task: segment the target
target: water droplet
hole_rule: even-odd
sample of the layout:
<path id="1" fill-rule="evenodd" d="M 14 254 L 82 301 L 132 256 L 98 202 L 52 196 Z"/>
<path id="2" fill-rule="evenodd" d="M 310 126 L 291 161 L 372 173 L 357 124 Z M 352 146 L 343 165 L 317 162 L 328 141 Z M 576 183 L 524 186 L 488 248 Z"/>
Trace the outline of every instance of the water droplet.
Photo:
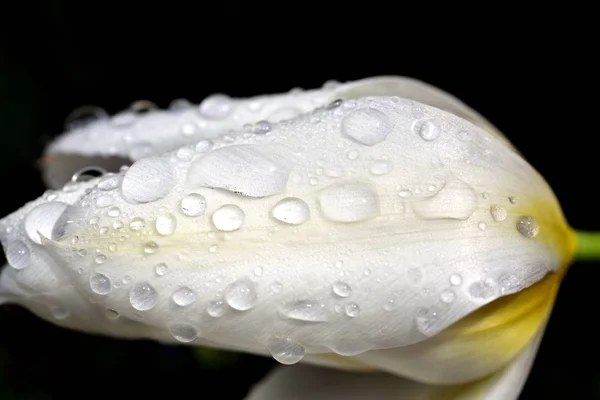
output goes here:
<path id="1" fill-rule="evenodd" d="M 145 243 L 144 247 L 143 249 L 146 254 L 152 254 L 156 252 L 158 250 L 159 246 L 156 242 L 152 241 Z"/>
<path id="2" fill-rule="evenodd" d="M 383 175 L 387 174 L 392 171 L 393 167 L 393 165 L 390 161 L 386 160 L 377 160 L 372 163 L 369 168 L 369 171 L 372 175 L 377 176 Z"/>
<path id="3" fill-rule="evenodd" d="M 242 209 L 234 204 L 228 204 L 221 207 L 213 213 L 212 218 L 213 223 L 216 228 L 222 231 L 230 232 L 239 229 L 243 224 L 245 219 L 245 215 Z"/>
<path id="4" fill-rule="evenodd" d="M 120 209 L 116 207 L 112 207 L 114 208 L 109 209 L 107 213 L 108 216 L 114 218 L 119 216 L 120 214 Z"/>
<path id="5" fill-rule="evenodd" d="M 157 232 L 161 235 L 169 235 L 173 234 L 176 229 L 177 225 L 177 219 L 174 215 L 170 213 L 165 213 L 167 214 L 162 214 L 157 217 L 155 227 Z"/>
<path id="6" fill-rule="evenodd" d="M 512 205 L 516 205 L 517 203 L 517 199 L 514 197 L 508 197 L 509 201 Z"/>
<path id="7" fill-rule="evenodd" d="M 106 261 L 107 257 L 106 256 L 102 254 L 97 254 L 95 258 L 95 262 L 98 264 L 102 264 Z"/>
<path id="8" fill-rule="evenodd" d="M 396 303 L 394 299 L 388 299 L 384 305 L 383 307 L 385 311 L 391 311 L 395 309 L 396 307 Z"/>
<path id="9" fill-rule="evenodd" d="M 373 108 L 361 108 L 351 112 L 342 120 L 342 132 L 344 134 L 357 142 L 370 146 L 376 145 L 386 139 L 386 138 L 392 130 L 393 124 L 389 118 L 382 112 Z"/>
<path id="10" fill-rule="evenodd" d="M 327 218 L 332 221 L 341 222 L 355 222 L 362 221 L 373 218 L 379 214 L 379 205 L 377 195 L 371 187 L 366 184 L 365 183 L 343 183 L 334 185 L 326 188 L 322 191 L 319 199 L 322 213 Z"/>
<path id="11" fill-rule="evenodd" d="M 66 203 L 58 202 L 50 202 L 38 205 L 29 212 L 25 218 L 24 224 L 24 228 L 27 235 L 32 241 L 38 244 L 42 244 L 40 234 L 46 238 L 52 240 L 57 240 L 64 236 L 68 220 L 67 212 L 69 207 Z"/>
<path id="12" fill-rule="evenodd" d="M 325 108 L 328 110 L 332 110 L 339 107 L 343 102 L 343 100 L 341 99 L 337 99 L 329 103 Z"/>
<path id="13" fill-rule="evenodd" d="M 23 242 L 19 240 L 14 240 L 16 241 L 9 242 L 6 247 L 6 258 L 10 266 L 17 270 L 20 270 L 27 267 L 30 263 L 31 253 L 27 245 Z"/>
<path id="14" fill-rule="evenodd" d="M 276 337 L 269 342 L 267 349 L 274 359 L 280 363 L 286 365 L 290 365 L 295 364 L 302 360 L 305 354 L 305 350 L 303 346 L 295 343 L 289 338 L 282 338 Z"/>
<path id="15" fill-rule="evenodd" d="M 171 101 L 169 105 L 169 109 L 174 110 L 183 110 L 188 109 L 192 107 L 192 104 L 186 99 L 180 98 L 182 99 L 175 99 Z"/>
<path id="16" fill-rule="evenodd" d="M 88 105 L 84 105 L 73 110 L 65 119 L 64 123 L 66 130 L 71 130 L 81 128 L 95 121 L 103 119 L 107 119 L 109 117 L 106 111 L 98 106 Z"/>
<path id="17" fill-rule="evenodd" d="M 500 293 L 503 295 L 515 293 L 519 291 L 522 287 L 516 275 L 510 274 L 506 274 L 501 276 L 498 280 L 498 284 L 500 289 Z"/>
<path id="18" fill-rule="evenodd" d="M 167 265 L 164 263 L 160 263 L 155 266 L 155 271 L 156 275 L 161 276 L 165 275 L 167 274 L 169 270 Z"/>
<path id="19" fill-rule="evenodd" d="M 482 299 L 486 299 L 491 297 L 496 294 L 497 286 L 495 282 L 491 279 L 484 279 L 486 280 L 473 282 L 469 287 L 469 294 L 475 298 Z"/>
<path id="20" fill-rule="evenodd" d="M 88 222 L 90 225 L 94 225 L 98 224 L 99 220 L 99 217 L 94 217 L 90 218 Z"/>
<path id="21" fill-rule="evenodd" d="M 350 160 L 355 160 L 357 159 L 359 155 L 357 151 L 349 151 L 347 154 L 347 158 Z"/>
<path id="22" fill-rule="evenodd" d="M 105 310 L 105 314 L 107 318 L 112 320 L 117 319 L 119 318 L 120 314 L 116 311 L 112 309 L 108 308 Z"/>
<path id="23" fill-rule="evenodd" d="M 283 191 L 287 183 L 290 170 L 290 162 L 283 154 L 288 151 L 278 145 L 266 145 L 242 144 L 218 148 L 193 162 L 188 172 L 187 179 L 188 186 L 217 188 L 251 197 L 264 197 L 274 195 Z"/>
<path id="24" fill-rule="evenodd" d="M 434 308 L 430 309 L 421 309 L 417 312 L 416 321 L 417 329 L 424 335 L 429 337 L 436 333 L 437 327 L 438 322 L 440 317 L 440 314 L 438 310 Z"/>
<path id="25" fill-rule="evenodd" d="M 170 332 L 175 339 L 179 341 L 184 343 L 188 343 L 192 342 L 196 339 L 198 335 L 198 331 L 195 327 L 188 323 L 177 322 L 170 325 L 169 328 Z"/>
<path id="26" fill-rule="evenodd" d="M 115 243 L 111 243 L 110 245 L 109 243 L 109 251 L 113 252 L 117 251 L 117 245 Z"/>
<path id="27" fill-rule="evenodd" d="M 272 216 L 277 220 L 286 223 L 296 225 L 306 222 L 310 217 L 310 210 L 308 204 L 300 198 L 289 197 L 281 200 L 275 204 L 272 210 Z"/>
<path id="28" fill-rule="evenodd" d="M 332 290 L 334 294 L 340 297 L 347 297 L 351 295 L 352 294 L 352 290 L 350 285 L 346 283 L 341 281 L 336 281 L 332 286 Z"/>
<path id="29" fill-rule="evenodd" d="M 195 150 L 197 153 L 204 153 L 211 149 L 212 145 L 212 142 L 208 140 L 202 140 L 196 143 Z"/>
<path id="30" fill-rule="evenodd" d="M 441 135 L 441 131 L 437 124 L 431 119 L 425 120 L 419 120 L 414 122 L 412 126 L 412 130 L 416 133 L 424 140 L 428 141 L 432 141 L 436 139 Z"/>
<path id="31" fill-rule="evenodd" d="M 285 304 L 280 311 L 282 316 L 295 320 L 306 322 L 324 322 L 328 320 L 328 314 L 324 304 L 312 301 L 304 300 L 299 300 Z"/>
<path id="32" fill-rule="evenodd" d="M 225 294 L 225 300 L 229 306 L 236 310 L 243 311 L 251 309 L 256 303 L 258 298 L 256 288 L 254 282 L 244 279 L 231 283 L 226 289 Z"/>
<path id="33" fill-rule="evenodd" d="M 532 238 L 536 236 L 539 232 L 540 228 L 538 223 L 534 217 L 528 216 L 521 216 L 516 223 L 516 227 L 519 233 L 528 238 Z"/>
<path id="34" fill-rule="evenodd" d="M 217 93 L 219 94 L 214 94 L 207 97 L 202 101 L 199 107 L 199 113 L 204 117 L 210 119 L 223 119 L 229 114 L 233 107 L 233 101 L 228 95 Z"/>
<path id="35" fill-rule="evenodd" d="M 218 247 L 217 245 L 211 245 L 210 247 L 209 245 L 208 251 L 211 253 L 215 253 L 217 251 Z"/>
<path id="36" fill-rule="evenodd" d="M 407 198 L 412 196 L 412 192 L 408 189 L 404 189 L 400 190 L 399 193 L 398 193 L 400 197 Z"/>
<path id="37" fill-rule="evenodd" d="M 440 300 L 444 303 L 449 303 L 453 302 L 455 298 L 455 293 L 451 290 L 450 289 L 443 291 L 440 295 Z"/>
<path id="38" fill-rule="evenodd" d="M 100 273 L 95 273 L 90 276 L 89 284 L 92 291 L 97 294 L 101 295 L 105 295 L 109 293 L 112 289 L 112 283 L 110 279 L 106 276 Z"/>
<path id="39" fill-rule="evenodd" d="M 194 290 L 188 287 L 184 286 L 176 290 L 172 295 L 172 299 L 174 303 L 182 307 L 188 306 L 196 301 L 197 296 Z"/>
<path id="40" fill-rule="evenodd" d="M 101 196 L 96 199 L 96 205 L 98 208 L 102 208 L 110 206 L 113 202 L 113 198 L 109 196 Z"/>
<path id="41" fill-rule="evenodd" d="M 498 222 L 505 220 L 507 217 L 507 212 L 503 207 L 496 205 L 492 205 L 490 208 L 490 212 L 494 220 Z"/>
<path id="42" fill-rule="evenodd" d="M 271 283 L 270 288 L 273 293 L 280 293 L 282 289 L 282 283 L 278 281 L 275 281 Z"/>
<path id="43" fill-rule="evenodd" d="M 132 219 L 130 223 L 130 228 L 133 230 L 140 230 L 144 228 L 145 226 L 145 222 L 142 218 L 138 217 L 136 217 Z"/>
<path id="44" fill-rule="evenodd" d="M 113 226 L 113 229 L 117 230 L 122 229 L 124 225 L 123 224 L 121 221 L 115 221 L 112 226 Z"/>
<path id="45" fill-rule="evenodd" d="M 132 281 L 132 277 L 128 275 L 125 275 L 122 280 L 122 282 L 124 285 L 128 285 Z"/>
<path id="46" fill-rule="evenodd" d="M 489 200 L 489 194 L 485 192 L 482 193 L 482 198 L 487 200 L 488 198 Z"/>
<path id="47" fill-rule="evenodd" d="M 450 283 L 455 286 L 457 286 L 461 284 L 462 282 L 462 278 L 460 275 L 456 274 L 452 274 L 450 277 Z"/>
<path id="48" fill-rule="evenodd" d="M 192 193 L 187 195 L 181 200 L 180 205 L 182 213 L 187 216 L 194 217 L 202 215 L 205 213 L 207 205 L 205 197 L 196 193 Z"/>
<path id="49" fill-rule="evenodd" d="M 191 160 L 194 154 L 194 151 L 187 147 L 183 147 L 179 149 L 178 149 L 176 153 L 176 157 L 180 160 L 183 161 L 187 161 Z"/>
<path id="50" fill-rule="evenodd" d="M 363 270 L 363 275 L 367 276 L 371 275 L 372 271 L 370 268 L 365 268 L 364 272 Z"/>
<path id="51" fill-rule="evenodd" d="M 262 121 L 259 121 L 253 126 L 252 131 L 253 133 L 258 134 L 265 134 L 272 130 L 272 125 L 270 122 L 265 120 L 260 120 Z"/>
<path id="52" fill-rule="evenodd" d="M 108 172 L 104 168 L 95 166 L 88 166 L 90 167 L 85 167 L 79 170 L 73 174 L 71 178 L 71 182 L 85 182 L 95 178 L 101 177 Z"/>
<path id="53" fill-rule="evenodd" d="M 262 276 L 263 272 L 263 268 L 260 266 L 258 266 L 254 268 L 254 271 L 253 271 L 256 276 Z"/>
<path id="54" fill-rule="evenodd" d="M 347 316 L 352 318 L 356 317 L 360 315 L 360 307 L 355 303 L 348 303 L 345 307 L 345 312 Z"/>
<path id="55" fill-rule="evenodd" d="M 425 220 L 438 219 L 451 219 L 466 220 L 472 215 L 477 206 L 478 196 L 471 186 L 459 180 L 455 179 L 447 183 L 442 189 L 432 196 L 418 202 L 412 204 L 413 210 L 417 216 Z"/>
<path id="56" fill-rule="evenodd" d="M 52 304 L 48 306 L 48 308 L 52 316 L 57 320 L 62 320 L 66 319 L 70 315 L 70 311 L 68 309 L 61 305 L 56 304 Z"/>
<path id="57" fill-rule="evenodd" d="M 157 157 L 149 157 L 140 159 L 133 164 L 127 171 L 124 176 L 121 185 L 121 191 L 124 198 L 133 202 L 146 203 L 158 200 L 165 197 L 175 185 L 175 179 L 174 172 L 171 165 L 167 160 Z"/>
<path id="58" fill-rule="evenodd" d="M 158 294 L 154 288 L 147 282 L 139 282 L 131 289 L 129 297 L 130 302 L 133 308 L 139 311 L 144 311 L 149 310 L 155 307 L 158 302 Z M 125 285 L 125 280 L 123 282 Z"/>
<path id="59" fill-rule="evenodd" d="M 121 178 L 119 175 L 111 174 L 106 174 L 108 175 L 101 179 L 97 186 L 99 190 L 108 191 L 113 190 L 117 188 L 121 182 Z"/>
<path id="60" fill-rule="evenodd" d="M 478 228 L 483 231 L 487 229 L 487 224 L 484 222 L 479 222 L 478 224 Z"/>
<path id="61" fill-rule="evenodd" d="M 208 303 L 206 308 L 207 312 L 211 317 L 218 318 L 224 315 L 226 311 L 225 304 L 226 303 L 222 300 L 216 300 Z"/>
<path id="62" fill-rule="evenodd" d="M 83 257 L 84 256 L 87 254 L 87 250 L 85 249 L 79 249 L 77 252 L 78 255 Z"/>

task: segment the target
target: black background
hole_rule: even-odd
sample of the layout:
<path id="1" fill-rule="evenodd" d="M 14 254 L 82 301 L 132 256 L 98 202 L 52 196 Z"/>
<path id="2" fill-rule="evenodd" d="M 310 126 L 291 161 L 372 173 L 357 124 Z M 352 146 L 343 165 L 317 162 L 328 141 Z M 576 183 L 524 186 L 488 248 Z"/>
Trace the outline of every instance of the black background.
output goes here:
<path id="1" fill-rule="evenodd" d="M 113 114 L 139 99 L 148 99 L 165 108 L 171 99 L 183 97 L 197 103 L 210 93 L 221 92 L 238 97 L 284 92 L 294 87 L 313 88 L 330 79 L 344 81 L 385 74 L 417 77 L 456 95 L 497 125 L 555 190 L 570 224 L 579 229 L 600 229 L 598 186 L 598 62 L 591 10 L 561 5 L 560 9 L 512 7 L 486 3 L 486 9 L 473 5 L 446 11 L 426 2 L 423 10 L 408 9 L 405 3 L 333 3 L 326 5 L 289 2 L 268 4 L 227 2 L 178 4 L 173 2 L 132 4 L 49 1 L 41 3 L 3 5 L 0 14 L 0 183 L 1 215 L 8 214 L 44 191 L 35 162 L 50 139 L 61 132 L 64 117 L 78 105 L 97 104 Z M 137 396 L 144 399 L 163 392 L 175 399 L 189 394 L 200 399 L 212 391 L 222 398 L 239 398 L 271 367 L 271 360 L 243 355 L 211 366 L 210 361 L 198 361 L 187 348 L 162 346 L 151 342 L 128 342 L 80 334 L 53 327 L 20 308 L 4 306 L 0 308 L 0 399 L 51 399 Z M 600 345 L 596 328 L 600 301 L 600 264 L 574 263 L 564 282 L 548 329 L 521 399 L 600 399 Z"/>

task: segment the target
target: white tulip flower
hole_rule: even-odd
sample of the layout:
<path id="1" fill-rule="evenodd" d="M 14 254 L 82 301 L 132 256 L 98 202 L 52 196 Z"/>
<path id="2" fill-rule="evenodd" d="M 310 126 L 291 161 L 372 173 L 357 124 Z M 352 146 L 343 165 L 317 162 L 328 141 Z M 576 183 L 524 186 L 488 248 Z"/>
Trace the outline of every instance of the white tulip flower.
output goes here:
<path id="1" fill-rule="evenodd" d="M 44 155 L 45 179 L 53 189 L 0 221 L 0 237 L 9 265 L 3 269 L 0 281 L 0 301 L 23 305 L 42 318 L 62 327 L 109 336 L 213 347 L 269 356 L 284 364 L 253 389 L 247 399 L 510 399 L 518 398 L 538 348 L 561 281 L 574 256 L 597 257 L 596 237 L 574 231 L 568 224 L 550 187 L 491 123 L 456 98 L 432 86 L 408 78 L 384 77 L 326 86 L 322 89 L 240 99 L 215 94 L 196 106 L 178 101 L 173 109 L 144 113 L 126 112 L 75 127 L 53 143 Z M 112 171 L 99 177 L 74 172 L 93 163 Z M 118 170 L 122 162 L 134 163 Z"/>

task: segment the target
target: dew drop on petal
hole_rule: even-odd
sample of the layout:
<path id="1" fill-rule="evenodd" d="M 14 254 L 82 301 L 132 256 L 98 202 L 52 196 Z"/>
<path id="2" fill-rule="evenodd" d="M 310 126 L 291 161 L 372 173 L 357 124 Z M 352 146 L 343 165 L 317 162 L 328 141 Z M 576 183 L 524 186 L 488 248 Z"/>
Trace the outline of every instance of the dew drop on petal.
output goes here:
<path id="1" fill-rule="evenodd" d="M 97 254 L 94 259 L 96 264 L 102 264 L 106 261 L 107 257 L 106 256 L 102 254 Z"/>
<path id="2" fill-rule="evenodd" d="M 422 139 L 428 141 L 432 141 L 436 139 L 440 136 L 441 132 L 439 126 L 432 120 L 429 119 L 425 120 L 419 120 L 414 122 L 412 127 L 413 131 L 419 135 Z"/>
<path id="3" fill-rule="evenodd" d="M 455 293 L 451 290 L 450 289 L 443 291 L 440 295 L 440 300 L 444 303 L 449 303 L 453 302 L 455 298 Z"/>
<path id="4" fill-rule="evenodd" d="M 478 228 L 482 231 L 486 230 L 487 228 L 487 224 L 484 222 L 479 222 L 478 224 Z"/>
<path id="5" fill-rule="evenodd" d="M 351 112 L 343 119 L 341 128 L 344 135 L 359 143 L 370 146 L 376 145 L 386 139 L 393 129 L 393 124 L 389 118 L 382 112 L 373 108 L 361 108 Z"/>
<path id="6" fill-rule="evenodd" d="M 153 254 L 158 250 L 159 246 L 156 242 L 152 241 L 145 243 L 143 249 L 145 254 Z"/>
<path id="7" fill-rule="evenodd" d="M 117 207 L 113 207 L 107 211 L 107 215 L 110 217 L 114 218 L 119 216 L 120 214 L 120 209 Z"/>
<path id="8" fill-rule="evenodd" d="M 221 207 L 213 213 L 212 218 L 213 223 L 216 228 L 222 231 L 228 232 L 237 230 L 243 225 L 245 218 L 245 214 L 243 210 L 238 206 L 232 204 L 228 204 Z"/>
<path id="9" fill-rule="evenodd" d="M 352 294 L 352 290 L 349 284 L 346 283 L 341 281 L 338 281 L 333 284 L 332 289 L 333 293 L 338 296 L 341 297 L 347 297 L 351 295 Z"/>
<path id="10" fill-rule="evenodd" d="M 20 270 L 27 267 L 30 263 L 31 257 L 31 253 L 27 245 L 23 242 L 19 240 L 14 240 L 16 241 L 9 242 L 6 247 L 6 258 L 10 266 L 16 270 Z"/>
<path id="11" fill-rule="evenodd" d="M 181 287 L 174 292 L 172 296 L 173 302 L 179 306 L 184 307 L 189 305 L 195 302 L 197 296 L 194 290 L 193 290 L 188 287 Z"/>
<path id="12" fill-rule="evenodd" d="M 490 213 L 492 217 L 496 222 L 500 222 L 506 219 L 507 217 L 507 211 L 503 207 L 496 205 L 492 205 L 490 208 Z"/>
<path id="13" fill-rule="evenodd" d="M 305 350 L 303 346 L 295 343 L 289 338 L 282 338 L 276 337 L 271 340 L 267 346 L 267 349 L 274 359 L 282 364 L 287 365 L 295 364 L 302 360 L 305 354 Z"/>
<path id="14" fill-rule="evenodd" d="M 305 300 L 298 300 L 284 305 L 279 312 L 285 317 L 295 320 L 307 322 L 324 322 L 328 320 L 328 314 L 323 303 Z"/>
<path id="15" fill-rule="evenodd" d="M 226 306 L 224 301 L 222 300 L 213 300 L 215 301 L 210 301 L 207 305 L 206 310 L 209 315 L 214 318 L 218 318 L 224 315 L 226 311 Z"/>
<path id="16" fill-rule="evenodd" d="M 110 174 L 101 179 L 97 186 L 99 190 L 108 191 L 113 190 L 117 188 L 121 182 L 121 176 L 112 174 Z"/>
<path id="17" fill-rule="evenodd" d="M 357 222 L 366 220 L 374 217 L 379 214 L 379 204 L 377 195 L 373 189 L 367 184 L 357 182 L 355 183 L 344 183 L 338 184 L 325 188 L 321 193 L 319 199 L 322 213 L 327 219 L 337 222 Z"/>
<path id="18" fill-rule="evenodd" d="M 530 216 L 523 216 L 518 219 L 516 225 L 517 231 L 522 235 L 527 238 L 532 238 L 536 236 L 539 232 L 540 228 L 538 223 L 536 219 Z"/>
<path id="19" fill-rule="evenodd" d="M 471 296 L 478 299 L 487 299 L 494 296 L 497 290 L 497 286 L 492 279 L 485 279 L 485 280 L 473 282 L 469 287 L 468 291 Z"/>
<path id="20" fill-rule="evenodd" d="M 228 305 L 235 310 L 242 311 L 248 310 L 255 306 L 258 298 L 255 283 L 249 280 L 243 279 L 230 284 L 225 291 L 225 299 Z"/>
<path id="21" fill-rule="evenodd" d="M 51 240 L 56 240 L 64 236 L 68 220 L 67 216 L 69 207 L 66 203 L 54 201 L 56 202 L 43 203 L 34 208 L 26 215 L 24 223 L 24 228 L 27 235 L 32 241 L 38 244 L 43 244 L 39 234 Z"/>
<path id="22" fill-rule="evenodd" d="M 462 278 L 460 275 L 456 274 L 452 274 L 450 277 L 450 282 L 453 286 L 457 286 L 461 284 L 462 282 Z"/>
<path id="23" fill-rule="evenodd" d="M 436 333 L 437 326 L 440 316 L 440 311 L 434 308 L 430 309 L 425 309 L 423 308 L 418 310 L 417 315 L 415 320 L 417 328 L 423 335 L 427 336 L 431 336 Z"/>
<path id="24" fill-rule="evenodd" d="M 133 230 L 140 230 L 144 228 L 145 226 L 145 220 L 139 217 L 136 217 L 132 219 L 130 223 L 130 228 Z"/>
<path id="25" fill-rule="evenodd" d="M 112 309 L 108 308 L 105 310 L 105 314 L 107 318 L 113 320 L 119 318 L 120 314 L 116 311 Z"/>
<path id="26" fill-rule="evenodd" d="M 130 292 L 129 299 L 132 307 L 139 311 L 144 311 L 149 310 L 155 307 L 158 302 L 158 294 L 154 288 L 147 282 L 140 282 L 133 286 Z"/>
<path id="27" fill-rule="evenodd" d="M 105 295 L 109 293 L 112 289 L 112 283 L 110 279 L 106 276 L 100 273 L 95 273 L 90 276 L 90 282 L 89 280 L 91 290 L 95 293 L 101 295 Z"/>
<path id="28" fill-rule="evenodd" d="M 256 134 L 265 134 L 272 130 L 272 125 L 269 121 L 263 120 L 256 122 L 256 124 L 252 127 L 252 132 Z"/>
<path id="29" fill-rule="evenodd" d="M 173 169 L 171 165 L 168 161 L 158 157 L 149 157 L 138 160 L 128 169 L 123 178 L 121 185 L 121 189 L 123 197 L 130 201 L 141 203 L 146 203 L 158 200 L 166 196 L 175 185 L 175 178 Z"/>
<path id="30" fill-rule="evenodd" d="M 393 167 L 393 165 L 390 161 L 386 160 L 377 160 L 372 163 L 369 167 L 369 171 L 372 175 L 377 176 L 383 175 L 387 174 L 392 171 Z"/>
<path id="31" fill-rule="evenodd" d="M 156 224 L 155 226 L 156 230 L 159 234 L 164 236 L 173 234 L 175 232 L 177 225 L 177 218 L 173 214 L 169 213 L 165 213 L 158 216 L 156 220 Z"/>
<path id="32" fill-rule="evenodd" d="M 199 113 L 204 117 L 210 119 L 216 119 L 216 120 L 225 118 L 229 114 L 232 109 L 233 105 L 233 101 L 228 95 L 217 93 L 219 94 L 214 94 L 207 97 L 202 101 L 199 107 Z"/>
<path id="33" fill-rule="evenodd" d="M 70 313 L 70 311 L 65 307 L 61 305 L 55 304 L 49 304 L 48 308 L 52 316 L 57 320 L 63 320 L 69 317 Z"/>
<path id="34" fill-rule="evenodd" d="M 198 332 L 196 328 L 190 324 L 181 322 L 172 323 L 169 327 L 169 331 L 175 339 L 183 343 L 189 343 L 194 341 L 198 336 Z"/>
<path id="35" fill-rule="evenodd" d="M 361 311 L 359 306 L 355 303 L 348 303 L 345 307 L 345 312 L 347 316 L 353 318 L 359 316 Z"/>
<path id="36" fill-rule="evenodd" d="M 297 198 L 289 197 L 281 200 L 275 204 L 271 211 L 273 218 L 284 223 L 296 225 L 306 222 L 310 217 L 310 210 L 308 205 L 304 200 Z"/>
<path id="37" fill-rule="evenodd" d="M 205 197 L 196 193 L 192 193 L 187 195 L 181 200 L 180 205 L 182 213 L 187 216 L 194 217 L 202 215 L 205 213 L 207 205 Z"/>
<path id="38" fill-rule="evenodd" d="M 160 263 L 155 266 L 155 271 L 156 275 L 161 276 L 163 276 L 167 274 L 169 270 L 168 265 L 167 267 L 166 263 Z"/>
<path id="39" fill-rule="evenodd" d="M 413 210 L 418 217 L 425 220 L 438 219 L 451 219 L 466 220 L 473 214 L 477 206 L 478 197 L 473 188 L 464 182 L 457 180 L 452 180 L 445 185 L 442 189 L 432 196 L 412 204 Z"/>

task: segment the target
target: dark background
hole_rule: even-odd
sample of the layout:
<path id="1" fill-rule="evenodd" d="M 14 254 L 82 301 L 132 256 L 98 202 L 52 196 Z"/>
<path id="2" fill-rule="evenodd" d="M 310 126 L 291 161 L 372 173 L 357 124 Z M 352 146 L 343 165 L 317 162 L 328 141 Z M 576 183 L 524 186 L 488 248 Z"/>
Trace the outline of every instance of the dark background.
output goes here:
<path id="1" fill-rule="evenodd" d="M 109 4 L 104 2 L 47 1 L 39 4 L 3 5 L 0 10 L 0 214 L 5 216 L 44 191 L 35 162 L 50 139 L 62 132 L 64 116 L 80 105 L 97 104 L 113 114 L 138 99 L 148 99 L 165 108 L 171 99 L 183 97 L 197 103 L 214 91 L 241 97 L 286 91 L 294 87 L 313 88 L 330 79 L 344 81 L 385 74 L 417 77 L 456 95 L 498 126 L 551 184 L 571 225 L 579 229 L 600 229 L 598 197 L 598 66 L 591 10 L 567 7 L 524 10 L 489 3 L 486 10 L 466 6 L 454 16 L 442 10 L 439 21 L 433 15 L 437 8 L 428 2 L 424 10 L 415 11 L 398 2 L 393 10 L 385 3 L 331 3 L 331 12 L 318 5 L 291 2 L 260 5 L 250 2 Z M 272 360 L 248 356 L 220 356 L 216 362 L 208 352 L 199 360 L 188 348 L 163 346 L 150 342 L 128 342 L 80 334 L 53 327 L 20 308 L 0 306 L 0 399 L 53 399 L 137 396 L 144 399 L 163 391 L 174 399 L 191 394 L 198 399 L 213 391 L 223 398 L 239 398 L 272 366 Z M 600 399 L 600 345 L 597 331 L 600 283 L 600 263 L 574 264 L 564 281 L 552 318 L 521 399 Z"/>

